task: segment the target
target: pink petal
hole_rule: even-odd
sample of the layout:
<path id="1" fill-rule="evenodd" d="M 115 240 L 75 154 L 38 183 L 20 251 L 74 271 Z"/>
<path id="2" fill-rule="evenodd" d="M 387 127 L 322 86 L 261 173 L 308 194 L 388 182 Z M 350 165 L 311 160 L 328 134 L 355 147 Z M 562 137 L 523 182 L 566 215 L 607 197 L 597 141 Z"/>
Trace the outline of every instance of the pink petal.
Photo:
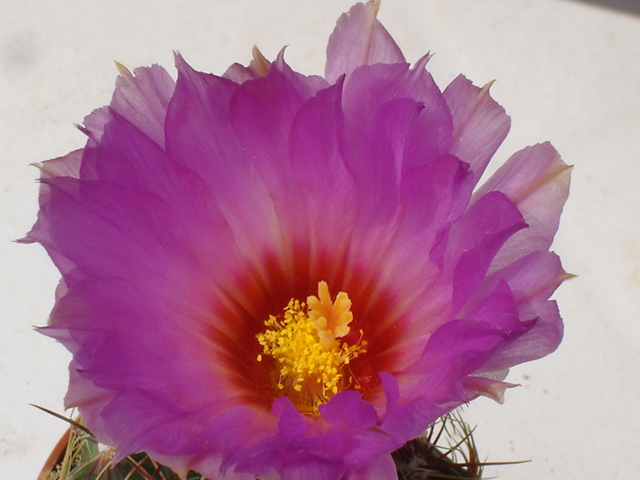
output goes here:
<path id="1" fill-rule="evenodd" d="M 35 165 L 41 170 L 41 178 L 52 178 L 62 176 L 66 176 L 78 178 L 82 159 L 82 149 L 78 149 L 62 157 L 46 161 L 39 165 Z"/>
<path id="2" fill-rule="evenodd" d="M 222 217 L 220 221 L 227 224 L 233 236 L 234 243 L 243 253 L 249 264 L 260 265 L 262 260 L 259 256 L 264 252 L 267 244 L 271 247 L 282 245 L 275 253 L 282 255 L 283 248 L 279 224 L 265 180 L 258 175 L 248 152 L 242 148 L 230 119 L 230 103 L 239 86 L 231 81 L 218 77 L 197 72 L 190 68 L 181 58 L 177 57 L 179 75 L 175 94 L 170 105 L 167 118 L 166 138 L 167 150 L 173 161 L 197 172 L 206 183 L 205 189 L 211 191 L 211 207 L 219 210 Z M 260 231 L 262 235 L 256 236 L 255 231 Z M 259 109 L 251 103 L 250 108 Z M 247 103 L 255 98 L 250 96 Z"/>
<path id="3" fill-rule="evenodd" d="M 359 209 L 356 197 L 353 193 L 354 182 L 352 177 L 348 172 L 340 152 L 339 138 L 342 131 L 342 114 L 340 107 L 342 89 L 339 84 L 318 93 L 301 107 L 293 122 L 289 139 L 290 149 L 289 153 L 290 167 L 293 175 L 287 189 L 296 195 L 298 206 L 303 207 L 304 214 L 287 223 L 287 231 L 297 245 L 309 245 L 307 259 L 311 271 L 325 270 L 329 278 L 338 278 L 345 265 L 340 262 L 326 262 L 326 252 L 331 251 L 338 256 L 346 255 L 350 244 L 349 238 L 357 218 Z M 316 192 L 324 192 L 315 196 Z"/>
<path id="4" fill-rule="evenodd" d="M 120 64 L 117 64 L 120 74 L 116 82 L 116 88 L 110 106 L 115 111 L 131 122 L 161 147 L 164 147 L 164 126 L 167 109 L 176 84 L 163 67 L 157 66 L 135 68 L 133 74 Z"/>
<path id="5" fill-rule="evenodd" d="M 365 402 L 357 391 L 352 390 L 338 393 L 326 404 L 320 406 L 319 411 L 325 421 L 330 424 L 338 424 L 351 425 L 359 427 L 368 428 L 376 426 L 378 422 L 376 411 L 368 402 Z"/>
<path id="6" fill-rule="evenodd" d="M 40 169 L 41 180 L 44 180 L 61 176 L 68 176 L 78 178 L 83 154 L 83 150 L 76 150 L 64 156 L 35 165 Z M 44 212 L 50 200 L 51 190 L 49 186 L 46 182 L 41 182 L 38 200 L 41 210 L 38 215 L 38 220 L 27 235 L 17 241 L 21 243 L 33 243 L 49 237 L 48 232 L 51 227 L 50 220 Z M 47 251 L 54 262 L 63 273 L 67 273 L 74 269 L 74 265 L 61 255 L 50 245 Z"/>
<path id="7" fill-rule="evenodd" d="M 397 471 L 395 463 L 391 455 L 385 454 L 370 462 L 366 466 L 349 476 L 347 480 L 397 480 Z"/>
<path id="8" fill-rule="evenodd" d="M 502 107 L 493 100 L 489 94 L 490 83 L 481 89 L 477 87 L 460 74 L 445 90 L 444 95 L 453 117 L 454 129 L 450 153 L 457 156 L 462 160 L 470 164 L 470 168 L 477 183 L 491 158 L 506 136 L 510 127 L 510 120 Z"/>
<path id="9" fill-rule="evenodd" d="M 122 65 L 117 63 L 120 74 L 116 81 L 116 87 L 109 107 L 103 107 L 95 110 L 89 115 L 85 117 L 83 124 L 80 128 L 95 142 L 99 142 L 102 136 L 105 124 L 110 120 L 112 110 L 124 117 L 152 139 L 155 143 L 164 149 L 164 123 L 169 102 L 172 96 L 175 86 L 175 82 L 163 68 L 157 65 L 136 68 L 133 74 Z"/>
<path id="10" fill-rule="evenodd" d="M 443 379 L 449 380 L 446 376 L 433 376 L 423 383 L 424 377 L 411 379 L 411 382 L 404 378 L 402 386 L 398 384 L 398 379 L 389 373 L 381 372 L 380 377 L 385 393 L 387 404 L 383 420 L 379 428 L 383 433 L 389 436 L 398 443 L 396 448 L 400 448 L 408 439 L 413 439 L 425 431 L 424 424 L 429 425 L 446 412 L 434 402 L 445 390 L 449 390 L 449 397 L 451 384 L 445 385 Z M 417 392 L 421 391 L 430 391 L 429 399 Z M 422 390 L 429 387 L 434 387 L 430 390 Z"/>
<path id="11" fill-rule="evenodd" d="M 380 5 L 380 0 L 375 1 L 369 1 L 365 4 L 359 3 L 353 6 L 348 13 L 343 14 L 339 19 L 335 29 L 330 37 L 327 49 L 327 61 L 325 71 L 325 77 L 330 83 L 334 83 L 339 76 L 350 73 L 360 66 L 378 63 L 406 63 L 403 54 L 393 39 L 376 18 Z"/>
<path id="12" fill-rule="evenodd" d="M 467 377 L 462 382 L 469 395 L 470 398 L 474 398 L 480 395 L 490 398 L 496 402 L 502 404 L 504 401 L 504 394 L 507 388 L 512 388 L 518 385 L 499 381 L 484 377 Z"/>
<path id="13" fill-rule="evenodd" d="M 514 155 L 474 194 L 474 200 L 488 192 L 498 190 L 504 193 L 518 207 L 528 225 L 527 229 L 517 234 L 507 243 L 496 261 L 494 269 L 506 264 L 533 251 L 548 249 L 558 228 L 561 213 L 569 192 L 570 174 L 571 168 L 564 163 L 555 149 L 548 142 L 523 149 Z"/>
<path id="14" fill-rule="evenodd" d="M 222 76 L 239 84 L 249 80 L 266 76 L 271 66 L 271 62 L 267 60 L 255 45 L 252 50 L 253 58 L 247 68 L 237 63 L 230 66 Z"/>
<path id="15" fill-rule="evenodd" d="M 361 139 L 376 124 L 373 120 L 386 103 L 402 99 L 406 102 L 412 101 L 419 113 L 415 122 L 404 134 L 406 138 L 401 160 L 396 166 L 399 171 L 424 164 L 448 152 L 453 128 L 452 118 L 444 97 L 425 68 L 427 56 L 411 68 L 406 64 L 383 64 L 361 67 L 345 80 L 343 108 L 345 113 L 345 126 L 348 138 L 352 140 Z M 350 151 L 356 149 L 356 145 L 350 145 Z M 389 128 L 389 133 L 394 131 Z M 394 120 L 390 119 L 389 124 Z"/>
<path id="16" fill-rule="evenodd" d="M 449 266 L 440 281 L 445 283 L 452 274 L 453 300 L 453 314 L 460 309 L 483 280 L 495 256 L 504 243 L 516 232 L 526 226 L 519 211 L 501 192 L 493 192 L 486 195 L 468 210 L 451 229 L 446 240 L 442 245 L 447 245 L 443 260 L 440 245 L 431 253 L 437 261 Z"/>
<path id="17" fill-rule="evenodd" d="M 292 124 L 299 109 L 325 84 L 317 78 L 305 77 L 292 71 L 280 58 L 265 77 L 243 83 L 230 100 L 229 109 L 229 116 L 235 135 L 245 148 L 247 156 L 252 159 L 253 166 L 270 191 L 282 188 L 291 179 L 291 172 L 288 166 L 288 142 Z M 275 171 L 270 165 L 275 162 Z"/>
<path id="18" fill-rule="evenodd" d="M 341 152 L 348 170 L 355 180 L 366 207 L 361 220 L 366 226 L 374 222 L 383 222 L 395 215 L 395 206 L 387 199 L 397 197 L 397 189 L 404 171 L 432 161 L 446 153 L 452 128 L 451 119 L 444 99 L 423 64 L 411 69 L 406 64 L 365 66 L 358 69 L 345 81 L 343 97 L 344 129 Z"/>
<path id="19" fill-rule="evenodd" d="M 514 297 L 518 311 L 518 318 L 525 322 L 533 322 L 533 326 L 514 342 L 505 343 L 489 362 L 482 368 L 482 372 L 499 371 L 520 363 L 538 358 L 540 353 L 548 354 L 555 350 L 562 339 L 563 325 L 554 302 L 548 300 L 549 296 L 568 276 L 563 269 L 557 256 L 549 252 L 543 251 L 529 254 L 506 267 L 491 274 L 476 291 L 461 311 L 459 315 L 469 315 L 468 311 L 484 298 L 501 282 L 507 283 Z"/>

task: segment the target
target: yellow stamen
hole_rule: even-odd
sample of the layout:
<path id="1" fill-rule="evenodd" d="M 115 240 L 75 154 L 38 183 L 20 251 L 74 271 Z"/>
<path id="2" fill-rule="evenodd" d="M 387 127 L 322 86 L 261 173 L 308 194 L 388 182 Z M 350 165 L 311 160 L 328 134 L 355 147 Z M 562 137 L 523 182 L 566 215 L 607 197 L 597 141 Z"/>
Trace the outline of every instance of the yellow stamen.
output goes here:
<path id="1" fill-rule="evenodd" d="M 316 413 L 318 405 L 327 402 L 331 396 L 350 384 L 353 379 L 343 372 L 343 367 L 360 354 L 365 352 L 366 341 L 362 341 L 352 346 L 339 340 L 350 332 L 348 325 L 352 320 L 351 302 L 346 292 L 339 292 L 335 302 L 331 301 L 327 282 L 320 282 L 318 286 L 318 297 L 308 296 L 308 305 L 292 298 L 284 309 L 284 314 L 278 318 L 272 315 L 265 322 L 268 330 L 257 335 L 257 340 L 263 348 L 263 354 L 271 356 L 278 362 L 279 370 L 277 389 L 288 395 L 301 411 Z M 263 355 L 259 354 L 256 359 L 263 362 Z"/>

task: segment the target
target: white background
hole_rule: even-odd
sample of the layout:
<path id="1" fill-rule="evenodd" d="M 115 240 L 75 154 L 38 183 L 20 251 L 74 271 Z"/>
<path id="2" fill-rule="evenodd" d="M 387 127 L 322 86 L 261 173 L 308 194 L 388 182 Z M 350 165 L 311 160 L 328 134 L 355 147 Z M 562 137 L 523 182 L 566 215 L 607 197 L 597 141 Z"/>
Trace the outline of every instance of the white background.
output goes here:
<path id="1" fill-rule="evenodd" d="M 568 163 L 575 166 L 571 195 L 554 248 L 562 256 L 566 269 L 580 276 L 562 286 L 556 295 L 566 323 L 566 338 L 558 351 L 546 359 L 514 369 L 508 379 L 523 386 L 508 392 L 504 406 L 479 398 L 465 414 L 477 426 L 476 439 L 482 456 L 490 461 L 531 459 L 532 463 L 491 469 L 490 474 L 509 479 L 631 479 L 639 476 L 640 324 L 640 17 L 636 6 L 636 14 L 567 0 L 385 0 L 379 17 L 412 62 L 429 50 L 436 54 L 428 65 L 442 88 L 461 71 L 478 85 L 497 79 L 491 92 L 513 118 L 512 132 L 494 160 L 499 163 L 524 146 L 550 139 Z M 271 59 L 287 43 L 287 59 L 297 71 L 322 74 L 326 41 L 340 13 L 349 9 L 352 0 L 186 0 L 0 0 L 0 479 L 33 480 L 66 425 L 28 405 L 32 402 L 60 412 L 67 379 L 68 352 L 55 342 L 34 332 L 32 326 L 45 324 L 58 276 L 41 247 L 12 244 L 31 227 L 37 212 L 37 170 L 27 165 L 64 154 L 83 145 L 84 136 L 72 126 L 93 109 L 109 102 L 116 75 L 115 59 L 129 67 L 159 63 L 174 72 L 172 50 L 179 50 L 195 68 L 220 74 L 235 60 L 247 64 L 254 43 Z"/>

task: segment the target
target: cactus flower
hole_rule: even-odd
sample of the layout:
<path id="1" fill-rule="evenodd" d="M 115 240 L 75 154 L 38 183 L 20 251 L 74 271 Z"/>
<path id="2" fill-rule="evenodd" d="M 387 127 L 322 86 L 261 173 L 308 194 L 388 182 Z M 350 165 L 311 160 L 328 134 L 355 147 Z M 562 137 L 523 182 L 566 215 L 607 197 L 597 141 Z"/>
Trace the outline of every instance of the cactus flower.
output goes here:
<path id="1" fill-rule="evenodd" d="M 510 366 L 545 356 L 558 347 L 563 323 L 551 294 L 567 276 L 557 256 L 549 250 L 569 188 L 569 169 L 548 142 L 518 151 L 481 186 L 478 179 L 509 130 L 509 118 L 488 92 L 460 76 L 441 92 L 426 69 L 428 55 L 411 65 L 376 17 L 378 1 L 356 5 L 340 18 L 328 43 L 325 77 L 297 74 L 280 55 L 271 63 L 256 51 L 249 67 L 234 64 L 222 77 L 195 71 L 177 54 L 177 81 L 159 66 L 121 71 L 111 103 L 87 116 L 81 128 L 88 136 L 84 148 L 41 164 L 40 210 L 34 227 L 22 241 L 41 243 L 63 275 L 49 322 L 41 331 L 63 343 L 73 354 L 66 405 L 78 408 L 90 430 L 101 442 L 114 446 L 117 459 L 141 450 L 180 473 L 193 469 L 214 480 L 368 480 L 398 478 L 390 453 L 418 435 L 444 413 L 481 395 L 501 400 Z"/>

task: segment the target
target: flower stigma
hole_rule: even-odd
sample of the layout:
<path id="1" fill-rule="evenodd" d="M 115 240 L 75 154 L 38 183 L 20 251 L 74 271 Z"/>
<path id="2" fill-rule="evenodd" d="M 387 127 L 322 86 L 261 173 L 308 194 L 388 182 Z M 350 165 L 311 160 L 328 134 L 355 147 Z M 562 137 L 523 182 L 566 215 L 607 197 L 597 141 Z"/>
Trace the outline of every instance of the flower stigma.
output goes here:
<path id="1" fill-rule="evenodd" d="M 332 301 L 327 282 L 321 281 L 318 285 L 318 296 L 308 296 L 306 303 L 292 298 L 279 316 L 270 315 L 264 323 L 268 330 L 255 336 L 263 349 L 263 353 L 275 359 L 279 368 L 276 386 L 282 394 L 288 396 L 302 413 L 318 414 L 318 405 L 325 403 L 335 394 L 354 383 L 354 379 L 345 371 L 351 360 L 366 352 L 366 341 L 362 341 L 363 330 L 360 331 L 360 340 L 355 344 L 351 345 L 342 340 L 351 330 L 349 326 L 353 319 L 351 308 L 351 301 L 346 292 L 339 292 L 334 301 Z M 263 354 L 257 356 L 259 362 L 263 362 Z M 357 383 L 354 388 L 358 389 Z"/>

